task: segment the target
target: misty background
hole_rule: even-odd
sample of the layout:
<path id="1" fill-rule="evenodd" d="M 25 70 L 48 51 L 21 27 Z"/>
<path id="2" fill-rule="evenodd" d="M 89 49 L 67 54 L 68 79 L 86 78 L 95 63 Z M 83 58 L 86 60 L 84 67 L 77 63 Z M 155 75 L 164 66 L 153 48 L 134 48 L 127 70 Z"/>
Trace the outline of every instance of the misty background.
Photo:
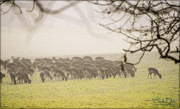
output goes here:
<path id="1" fill-rule="evenodd" d="M 58 14 L 54 15 L 44 15 L 41 21 L 37 22 L 33 19 L 37 17 L 37 13 L 28 12 L 27 7 L 32 8 L 32 2 L 24 2 L 23 4 L 19 3 L 20 7 L 22 5 L 26 8 L 22 8 L 23 14 L 16 14 L 16 9 L 11 9 L 8 13 L 1 16 L 1 58 L 4 58 L 14 56 L 28 57 L 35 56 L 50 56 L 73 55 L 84 55 L 93 54 L 116 53 L 123 53 L 123 48 L 127 48 L 128 44 L 123 40 L 124 36 L 117 33 L 112 33 L 98 24 L 101 17 L 95 10 L 98 10 L 94 6 L 87 2 L 82 2 Z M 65 5 L 66 1 L 62 1 L 61 4 L 57 4 L 50 8 L 56 8 L 61 5 Z"/>

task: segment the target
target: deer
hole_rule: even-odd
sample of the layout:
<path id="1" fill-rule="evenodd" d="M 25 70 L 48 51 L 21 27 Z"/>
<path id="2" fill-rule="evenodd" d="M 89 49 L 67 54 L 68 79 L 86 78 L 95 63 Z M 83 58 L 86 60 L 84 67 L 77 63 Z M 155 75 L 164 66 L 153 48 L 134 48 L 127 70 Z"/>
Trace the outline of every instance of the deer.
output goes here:
<path id="1" fill-rule="evenodd" d="M 150 74 L 151 80 L 152 78 L 151 74 L 154 74 L 154 76 L 158 75 L 160 80 L 162 77 L 162 76 L 156 68 L 148 68 L 148 73 L 149 71 L 148 75 L 148 79 Z"/>

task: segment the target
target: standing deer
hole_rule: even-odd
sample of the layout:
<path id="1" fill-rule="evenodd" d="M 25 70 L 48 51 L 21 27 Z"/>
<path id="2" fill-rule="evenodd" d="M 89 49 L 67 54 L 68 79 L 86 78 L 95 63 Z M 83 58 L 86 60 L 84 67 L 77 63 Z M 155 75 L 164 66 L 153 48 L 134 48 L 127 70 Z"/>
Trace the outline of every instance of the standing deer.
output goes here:
<path id="1" fill-rule="evenodd" d="M 151 74 L 154 73 L 154 76 L 158 75 L 161 80 L 162 76 L 158 71 L 156 68 L 148 68 L 148 73 L 149 71 L 148 76 L 149 79 L 149 74 L 152 80 Z"/>

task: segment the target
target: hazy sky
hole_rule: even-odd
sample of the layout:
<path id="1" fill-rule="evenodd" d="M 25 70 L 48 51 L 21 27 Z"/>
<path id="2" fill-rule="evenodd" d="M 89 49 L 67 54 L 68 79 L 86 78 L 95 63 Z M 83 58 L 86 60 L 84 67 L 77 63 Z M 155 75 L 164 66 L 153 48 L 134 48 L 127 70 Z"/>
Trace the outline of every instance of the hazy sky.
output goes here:
<path id="1" fill-rule="evenodd" d="M 94 21 L 99 18 L 94 12 L 94 8 L 86 2 L 83 2 L 71 8 L 70 8 L 59 14 L 55 15 L 44 15 L 43 19 L 38 23 L 34 22 L 38 15 L 36 11 L 31 13 L 32 12 L 26 12 L 27 8 L 22 8 L 23 14 L 14 14 L 18 9 L 13 9 L 7 14 L 1 16 L 1 57 L 20 56 L 51 56 L 66 55 L 81 54 L 114 53 L 118 53 L 123 52 L 122 47 L 127 48 L 126 42 L 122 40 L 123 38 L 121 34 L 113 33 L 109 34 L 110 32 L 97 24 L 98 23 Z M 25 7 L 32 6 L 31 4 L 19 4 Z"/>

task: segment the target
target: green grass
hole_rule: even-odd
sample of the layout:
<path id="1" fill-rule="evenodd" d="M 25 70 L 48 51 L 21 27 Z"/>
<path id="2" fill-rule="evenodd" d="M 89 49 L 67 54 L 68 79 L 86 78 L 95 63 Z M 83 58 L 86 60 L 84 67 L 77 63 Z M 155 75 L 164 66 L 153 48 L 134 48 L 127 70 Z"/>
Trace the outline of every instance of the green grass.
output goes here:
<path id="1" fill-rule="evenodd" d="M 65 82 L 63 81 L 57 81 L 59 82 L 48 80 L 44 82 L 46 83 L 41 83 L 39 75 L 39 72 L 36 72 L 32 81 L 32 84 L 25 84 L 11 85 L 9 77 L 3 78 L 3 82 L 1 85 L 1 108 L 62 108 L 176 108 L 178 109 L 179 105 L 179 65 L 176 65 L 172 62 L 161 60 L 155 58 L 149 59 L 148 55 L 140 64 L 136 66 L 138 70 L 134 78 L 127 78 L 127 79 L 116 76 L 116 78 L 109 78 L 105 80 L 100 80 L 96 78 L 89 80 L 84 79 L 82 80 L 70 80 Z M 147 68 L 149 67 L 156 67 L 162 75 L 162 79 L 147 79 L 147 73 L 148 75 Z M 161 99 L 169 97 L 175 100 L 175 103 L 172 105 L 165 105 L 161 104 L 157 105 L 151 100 L 158 97 Z M 111 58 L 116 59 L 120 58 L 117 56 L 111 56 Z M 133 61 L 133 56 L 129 58 L 132 59 Z"/>

